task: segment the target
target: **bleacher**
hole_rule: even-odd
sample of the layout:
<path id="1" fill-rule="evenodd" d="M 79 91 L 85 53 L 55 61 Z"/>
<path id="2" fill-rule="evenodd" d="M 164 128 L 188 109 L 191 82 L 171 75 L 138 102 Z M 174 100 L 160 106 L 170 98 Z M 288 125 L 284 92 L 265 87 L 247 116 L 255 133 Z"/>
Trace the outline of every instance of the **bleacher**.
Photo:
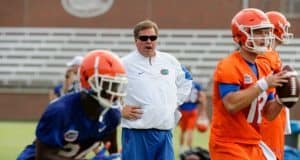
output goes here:
<path id="1" fill-rule="evenodd" d="M 91 29 L 69 28 L 5 28 L 1 27 L 0 32 L 0 91 L 33 92 L 45 92 L 54 85 L 63 79 L 66 67 L 66 62 L 76 55 L 83 55 L 89 51 L 95 49 L 108 49 L 118 54 L 122 57 L 135 48 L 134 41 L 131 29 Z M 170 53 L 177 57 L 180 62 L 191 67 L 194 78 L 205 86 L 209 83 L 215 66 L 218 60 L 230 53 L 235 47 L 232 40 L 230 30 L 211 30 L 161 29 L 158 44 L 159 49 Z M 289 46 L 283 46 L 279 48 L 283 62 L 294 66 L 299 73 L 300 69 L 300 63 L 296 63 L 300 60 L 300 39 L 293 39 Z"/>

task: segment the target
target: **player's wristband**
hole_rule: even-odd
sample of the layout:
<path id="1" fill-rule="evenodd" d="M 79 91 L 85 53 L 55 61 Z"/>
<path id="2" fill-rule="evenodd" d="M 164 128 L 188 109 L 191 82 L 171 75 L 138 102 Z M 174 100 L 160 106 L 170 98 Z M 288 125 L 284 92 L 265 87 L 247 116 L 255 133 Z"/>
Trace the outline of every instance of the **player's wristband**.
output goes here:
<path id="1" fill-rule="evenodd" d="M 263 91 L 266 91 L 268 88 L 268 84 L 266 80 L 264 79 L 266 78 L 261 78 L 263 79 L 258 80 L 256 83 L 259 88 Z"/>

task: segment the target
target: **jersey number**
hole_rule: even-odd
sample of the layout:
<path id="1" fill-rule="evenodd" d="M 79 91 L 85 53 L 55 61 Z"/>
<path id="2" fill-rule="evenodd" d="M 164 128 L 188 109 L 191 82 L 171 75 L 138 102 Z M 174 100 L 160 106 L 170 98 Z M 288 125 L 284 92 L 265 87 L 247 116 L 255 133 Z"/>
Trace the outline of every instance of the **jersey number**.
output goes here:
<path id="1" fill-rule="evenodd" d="M 79 153 L 78 152 L 80 151 L 80 147 L 79 144 L 75 144 L 69 143 L 65 145 L 63 150 L 60 150 L 58 154 L 61 156 L 65 157 L 70 158 L 74 156 L 76 156 L 75 159 L 77 159 L 84 158 L 88 153 L 94 149 L 99 146 L 100 142 L 95 142 L 93 145 Z"/>
<path id="2" fill-rule="evenodd" d="M 267 94 L 268 93 L 264 92 L 260 94 L 251 104 L 247 118 L 247 121 L 250 123 L 261 123 L 262 119 L 262 115 L 261 112 L 267 101 Z"/>

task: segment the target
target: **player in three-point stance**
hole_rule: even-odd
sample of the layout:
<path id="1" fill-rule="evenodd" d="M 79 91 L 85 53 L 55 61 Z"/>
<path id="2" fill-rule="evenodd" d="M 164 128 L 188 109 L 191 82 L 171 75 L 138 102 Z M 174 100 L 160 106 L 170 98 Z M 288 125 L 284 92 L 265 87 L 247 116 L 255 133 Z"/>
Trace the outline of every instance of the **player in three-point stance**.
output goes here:
<path id="1" fill-rule="evenodd" d="M 68 94 L 50 103 L 46 110 L 43 114 L 38 123 L 36 130 L 36 139 L 32 145 L 27 146 L 23 152 L 19 155 L 18 160 L 29 160 L 33 159 L 42 160 L 59 160 L 84 159 L 87 154 L 95 148 L 98 147 L 101 140 L 115 129 L 119 123 L 121 114 L 118 107 L 120 99 L 125 95 L 125 87 L 127 83 L 127 79 L 125 75 L 125 70 L 119 58 L 111 52 L 102 50 L 96 50 L 90 52 L 85 56 L 79 69 L 80 77 L 80 83 L 82 88 L 82 92 Z"/>

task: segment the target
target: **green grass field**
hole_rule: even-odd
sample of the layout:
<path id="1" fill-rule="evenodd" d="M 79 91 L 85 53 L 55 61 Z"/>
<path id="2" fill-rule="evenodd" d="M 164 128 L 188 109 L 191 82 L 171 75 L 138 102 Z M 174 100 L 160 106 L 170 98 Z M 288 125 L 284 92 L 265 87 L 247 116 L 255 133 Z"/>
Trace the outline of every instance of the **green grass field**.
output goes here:
<path id="1" fill-rule="evenodd" d="M 37 122 L 0 122 L 0 160 L 15 160 L 18 155 L 23 149 L 27 144 L 31 143 L 35 136 L 34 134 L 36 123 Z M 196 146 L 201 146 L 205 148 L 209 147 L 208 146 L 208 132 L 204 133 L 200 133 L 196 131 L 194 133 L 195 140 L 194 138 L 193 145 Z M 179 128 L 174 129 L 174 143 L 175 153 L 178 159 Z M 119 127 L 119 132 L 117 133 L 120 133 L 121 129 Z M 119 140 L 119 145 L 120 143 L 120 138 Z"/>

